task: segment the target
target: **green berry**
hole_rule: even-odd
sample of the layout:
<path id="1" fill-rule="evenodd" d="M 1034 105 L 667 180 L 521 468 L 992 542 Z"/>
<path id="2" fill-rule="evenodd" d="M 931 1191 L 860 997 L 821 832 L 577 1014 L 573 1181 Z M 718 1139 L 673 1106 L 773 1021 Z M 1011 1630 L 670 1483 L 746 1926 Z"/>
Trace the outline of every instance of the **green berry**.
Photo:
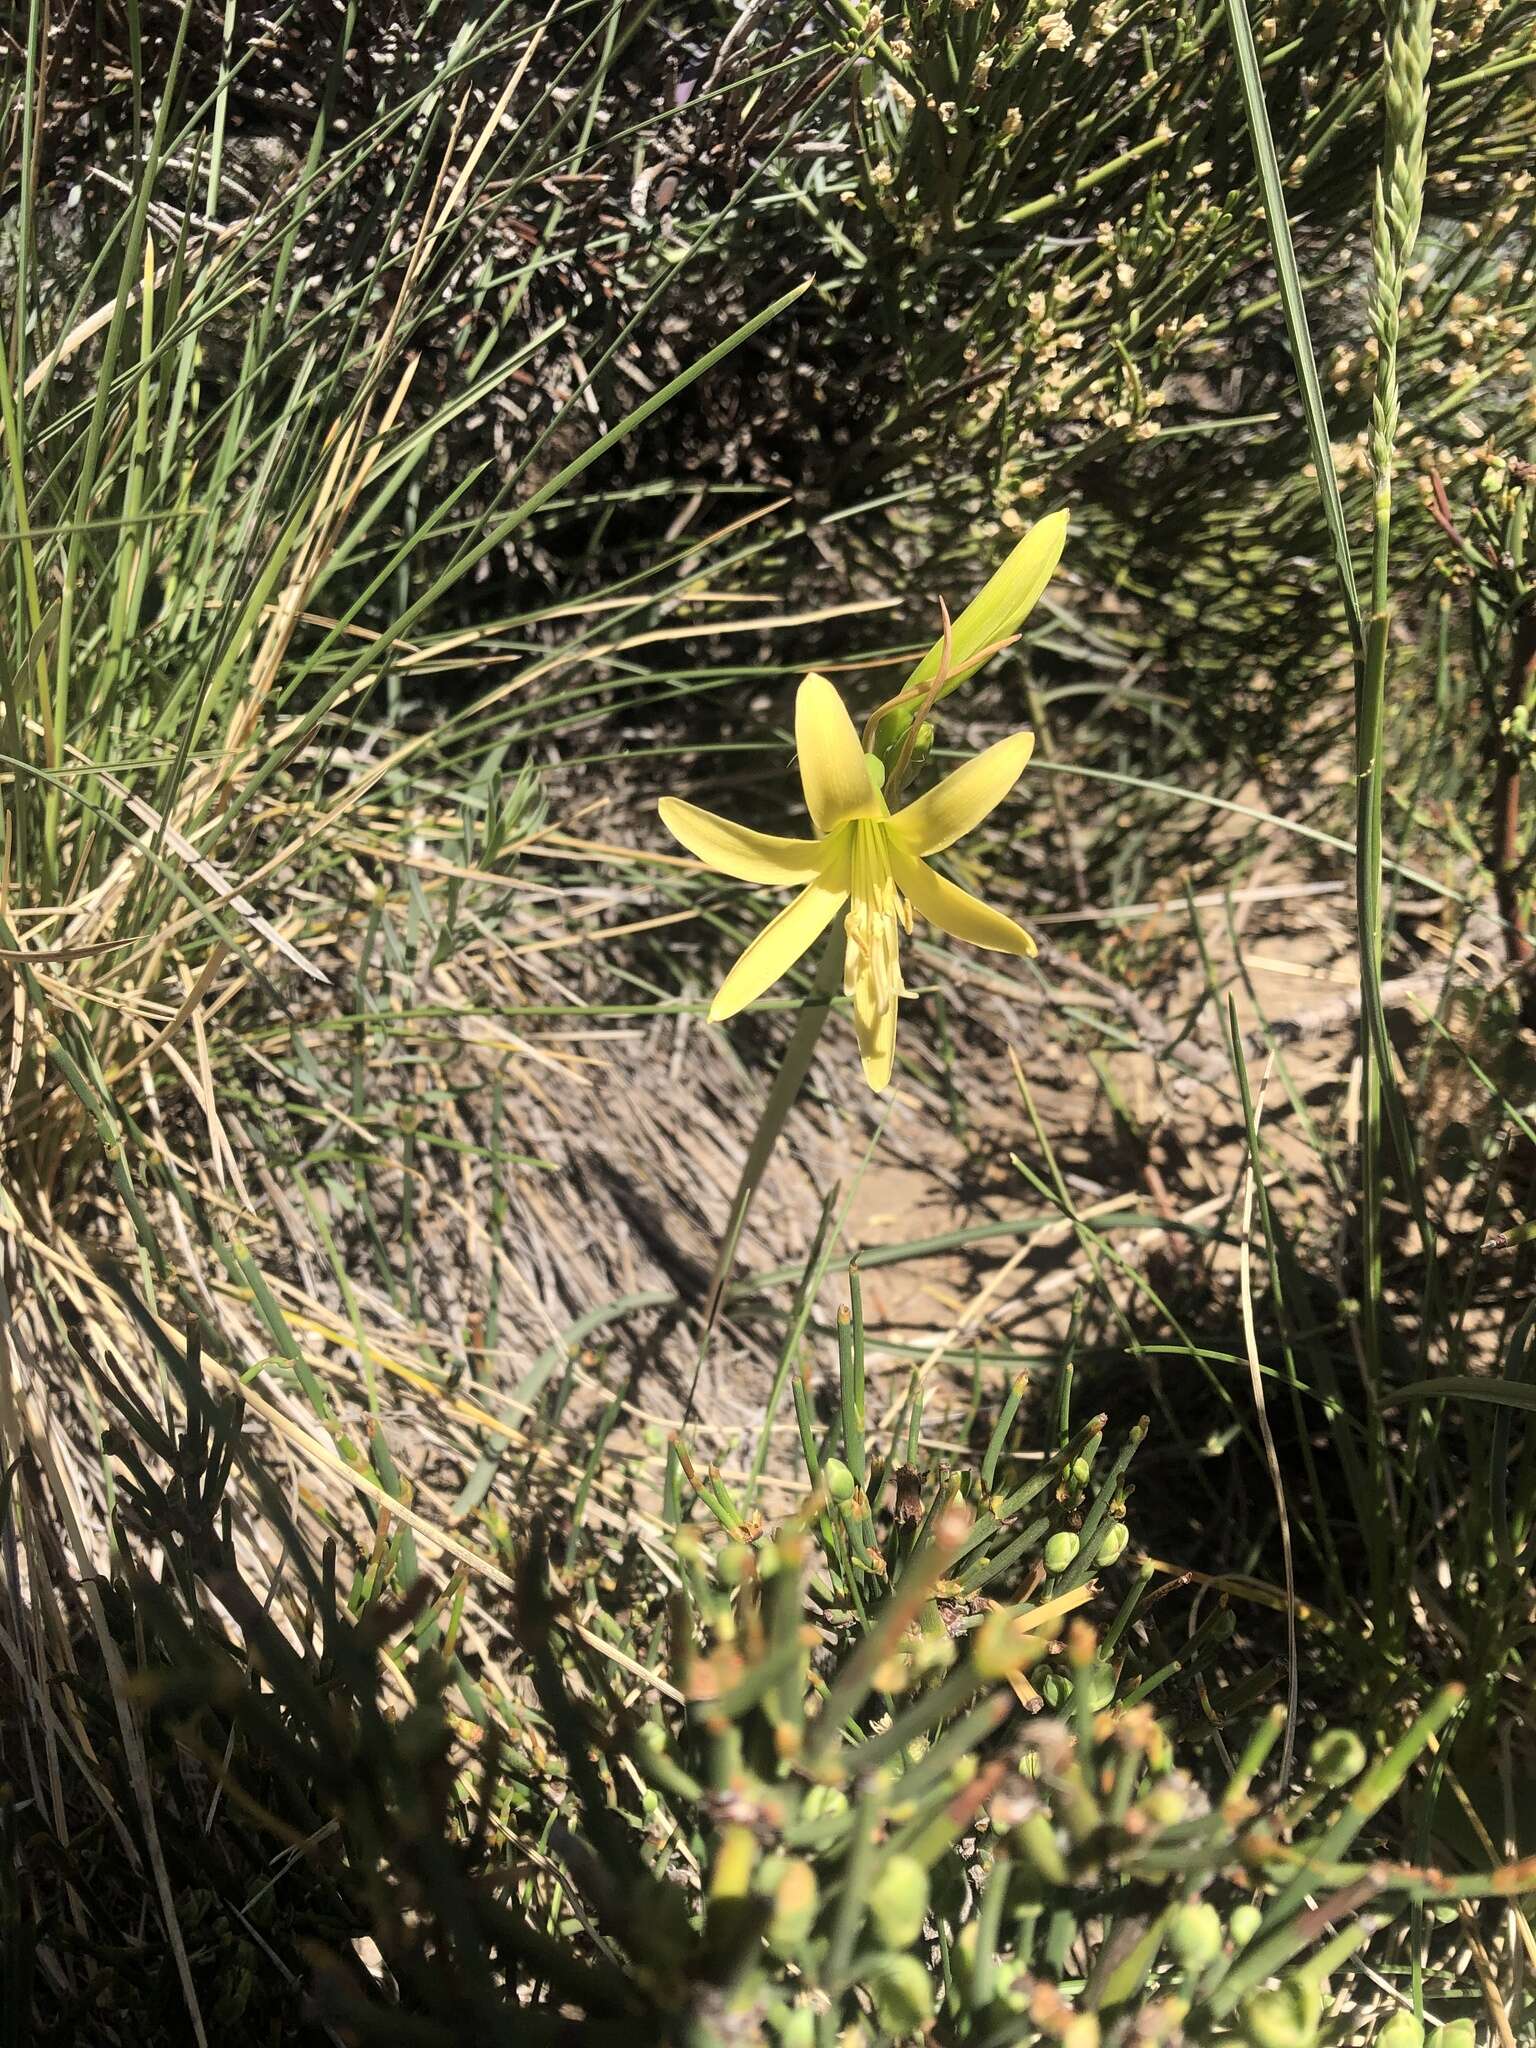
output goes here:
<path id="1" fill-rule="evenodd" d="M 1171 1827 L 1185 1820 L 1189 1814 L 1189 1801 L 1177 1784 L 1155 1784 L 1138 1803 L 1138 1811 L 1148 1821 L 1160 1828 Z"/>
<path id="2" fill-rule="evenodd" d="M 839 1787 L 821 1784 L 815 1784 L 810 1787 L 805 1796 L 802 1808 L 802 1817 L 807 1821 L 827 1818 L 847 1812 L 849 1805 L 848 1795 Z"/>
<path id="3" fill-rule="evenodd" d="M 1262 1922 L 1262 1914 L 1258 1906 L 1245 1902 L 1235 1907 L 1229 1917 L 1228 1926 L 1229 1935 L 1235 1947 L 1239 1949 L 1246 1947 L 1256 1935 Z"/>
<path id="4" fill-rule="evenodd" d="M 852 1498 L 857 1483 L 851 1470 L 841 1458 L 829 1457 L 824 1463 L 822 1469 L 823 1483 L 830 1499 L 839 1504 L 845 1503 Z"/>
<path id="5" fill-rule="evenodd" d="M 768 1891 L 772 1899 L 772 1913 L 768 1930 L 768 1943 L 778 1954 L 791 1954 L 800 1947 L 810 1932 L 815 1920 L 819 1902 L 817 1878 L 812 1864 L 801 1858 L 774 1858 L 759 1875 L 759 1887 Z"/>
<path id="6" fill-rule="evenodd" d="M 868 1983 L 879 2024 L 890 2034 L 903 2037 L 916 2033 L 932 2019 L 934 2007 L 933 1986 L 928 1969 L 915 1955 L 897 1954 L 879 1958 L 871 1971 Z"/>
<path id="7" fill-rule="evenodd" d="M 1096 1713 L 1109 1706 L 1115 1697 L 1116 1683 L 1115 1672 L 1111 1665 L 1101 1662 L 1094 1662 L 1078 1675 L 1077 1683 L 1086 1688 L 1090 1705 Z"/>
<path id="8" fill-rule="evenodd" d="M 1220 1918 L 1214 1906 L 1202 1901 L 1188 1903 L 1178 1908 L 1168 1922 L 1167 1938 L 1170 1951 L 1182 1968 L 1193 1973 L 1201 1972 L 1222 1951 L 1223 1930 Z"/>
<path id="9" fill-rule="evenodd" d="M 1423 2048 L 1425 2036 L 1422 2024 L 1410 2010 L 1400 2009 L 1392 2015 L 1374 2036 L 1374 2048 Z"/>
<path id="10" fill-rule="evenodd" d="M 1365 1747 L 1358 1735 L 1349 1730 L 1334 1730 L 1325 1733 L 1313 1744 L 1309 1756 L 1311 1773 L 1325 1785 L 1336 1788 L 1344 1786 L 1359 1776 L 1366 1766 L 1367 1758 Z"/>
<path id="11" fill-rule="evenodd" d="M 898 1853 L 884 1859 L 869 1891 L 868 1910 L 881 1940 L 889 1949 L 905 1948 L 915 1941 L 921 1933 L 929 1902 L 929 1879 L 925 1867 L 911 1856 Z"/>
<path id="12" fill-rule="evenodd" d="M 1314 2048 L 1321 2014 L 1321 1996 L 1310 1980 L 1292 1977 L 1284 1981 L 1279 1988 L 1252 1993 L 1243 2001 L 1240 2011 L 1240 2038 L 1251 2048 Z"/>

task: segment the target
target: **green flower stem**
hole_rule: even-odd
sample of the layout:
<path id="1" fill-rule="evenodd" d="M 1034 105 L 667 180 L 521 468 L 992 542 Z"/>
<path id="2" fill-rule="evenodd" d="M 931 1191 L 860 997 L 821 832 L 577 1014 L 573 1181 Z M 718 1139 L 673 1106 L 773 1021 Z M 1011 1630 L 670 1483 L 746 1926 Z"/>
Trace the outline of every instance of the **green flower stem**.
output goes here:
<path id="1" fill-rule="evenodd" d="M 804 1082 L 842 976 L 845 940 L 840 922 L 830 936 L 760 1118 L 740 1176 L 706 1296 L 694 1385 L 706 1358 L 747 1218 L 776 1144 Z"/>
<path id="2" fill-rule="evenodd" d="M 1434 1288 L 1434 1235 L 1426 1211 L 1412 1136 L 1396 1082 L 1381 990 L 1384 946 L 1382 834 L 1386 684 L 1391 622 L 1390 551 L 1396 440 L 1399 426 L 1398 346 L 1402 303 L 1421 216 L 1426 171 L 1427 71 L 1432 44 L 1433 0 L 1397 0 L 1389 18 L 1382 65 L 1385 114 L 1384 160 L 1376 184 L 1372 245 L 1374 281 L 1369 318 L 1378 351 L 1370 443 L 1374 484 L 1370 610 L 1357 699 L 1356 742 L 1356 895 L 1362 1002 L 1361 1018 L 1362 1332 L 1372 1402 L 1383 1395 L 1383 1218 L 1387 1176 L 1381 1126 L 1385 1117 L 1403 1186 L 1411 1196 L 1424 1252 L 1426 1293 Z M 1373 1466 L 1381 1463 L 1381 1432 L 1372 1428 L 1368 1438 Z M 1418 1416 L 1410 1426 L 1410 1471 L 1417 1468 Z M 1396 1611 L 1389 1617 L 1401 1640 L 1409 1617 Z M 1420 1329 L 1426 1336 L 1432 1322 L 1427 1303 Z"/>

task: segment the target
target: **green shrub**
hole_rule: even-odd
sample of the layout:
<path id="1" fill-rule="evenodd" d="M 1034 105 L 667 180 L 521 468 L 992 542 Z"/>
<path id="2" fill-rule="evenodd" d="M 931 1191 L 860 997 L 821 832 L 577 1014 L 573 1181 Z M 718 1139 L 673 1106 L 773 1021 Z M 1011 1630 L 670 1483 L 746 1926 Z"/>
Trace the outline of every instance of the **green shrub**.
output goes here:
<path id="1" fill-rule="evenodd" d="M 14 1785 L 6 1815 L 16 1874 L 0 1900 L 0 1938 L 46 2038 L 91 2013 L 99 2040 L 182 2039 L 187 2006 L 249 2038 L 287 2038 L 310 1995 L 350 2040 L 434 2044 L 484 2038 L 812 2043 L 903 2039 L 933 2021 L 944 2041 L 1057 2043 L 1232 2039 L 1260 2048 L 1319 2040 L 1331 1973 L 1401 1901 L 1478 1889 L 1408 1867 L 1347 1861 L 1453 1705 L 1448 1693 L 1376 1758 L 1347 1730 L 1321 1740 L 1299 1793 L 1259 1787 L 1284 1713 L 1251 1716 L 1234 1766 L 1207 1788 L 1146 1700 L 1174 1674 L 1146 1669 L 1142 1567 L 1097 1629 L 1087 1618 L 1105 1598 L 1086 1564 L 1117 1515 L 1140 1429 L 1100 1462 L 1098 1417 L 1042 1458 L 1019 1458 L 1016 1437 L 951 1465 L 865 1449 L 857 1392 L 846 1384 L 830 1434 L 863 1476 L 836 1501 L 822 1484 L 771 1529 L 712 1473 L 698 1475 L 706 1517 L 632 1535 L 617 1554 L 589 1534 L 559 1555 L 539 1528 L 485 1570 L 514 1592 L 495 1661 L 467 1646 L 463 1572 L 436 1590 L 357 1556 L 349 1583 L 333 1544 L 317 1566 L 241 1436 L 239 1411 L 203 1391 L 197 1356 L 159 1340 L 189 1419 L 168 1427 L 105 1365 L 116 1481 L 115 1567 L 74 1658 L 57 1801 L 41 1807 Z M 231 1523 L 227 1481 L 240 1465 L 283 1549 L 278 1577 L 256 1581 Z M 149 1871 L 132 1784 L 139 1743 L 156 1785 L 151 1919 L 110 1926 Z M 47 1543 L 26 1473 L 7 1504 L 28 1543 Z M 1043 1553 L 1070 1526 L 1082 1546 L 1064 1574 L 1050 1574 Z M 1189 1646 L 1185 1675 L 1210 1661 L 1220 1630 Z"/>

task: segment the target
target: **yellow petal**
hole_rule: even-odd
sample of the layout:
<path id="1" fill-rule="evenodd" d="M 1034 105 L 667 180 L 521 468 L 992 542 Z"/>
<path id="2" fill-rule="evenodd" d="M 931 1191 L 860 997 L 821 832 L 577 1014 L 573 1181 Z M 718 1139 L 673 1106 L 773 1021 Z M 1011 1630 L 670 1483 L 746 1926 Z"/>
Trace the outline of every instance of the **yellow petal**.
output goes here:
<path id="1" fill-rule="evenodd" d="M 984 948 L 1031 958 L 1037 950 L 1032 936 L 1014 921 L 942 877 L 894 843 L 890 847 L 891 866 L 897 885 L 916 911 L 945 932 Z"/>
<path id="2" fill-rule="evenodd" d="M 1058 564 L 1065 542 L 1070 515 L 1064 510 L 1044 518 L 1032 526 L 974 600 L 953 623 L 951 637 L 951 672 L 943 694 L 978 667 L 985 650 L 1016 632 L 1035 605 Z M 944 645 L 940 638 L 908 680 L 907 688 L 930 682 L 939 671 Z"/>
<path id="3" fill-rule="evenodd" d="M 854 1021 L 865 1078 L 873 1092 L 883 1092 L 890 1082 L 894 1063 L 894 1049 L 897 1025 L 897 1009 L 894 1001 L 871 1018 L 865 1019 L 856 1008 L 854 1012 Z"/>
<path id="4" fill-rule="evenodd" d="M 922 857 L 943 850 L 970 831 L 997 806 L 1010 791 L 1032 755 L 1034 734 L 1023 731 L 993 745 L 945 778 L 937 786 L 892 817 L 890 831 L 909 853 Z"/>
<path id="5" fill-rule="evenodd" d="M 796 702 L 796 738 L 800 772 L 807 805 L 819 833 L 826 836 L 851 819 L 884 817 L 885 807 L 870 781 L 868 761 L 850 717 L 836 689 L 826 677 L 811 672 L 800 684 Z"/>
<path id="6" fill-rule="evenodd" d="M 848 895 L 848 858 L 845 850 L 824 875 L 814 880 L 760 932 L 733 966 L 713 1001 L 709 1014 L 711 1022 L 726 1021 L 758 998 L 795 963 L 829 925 Z"/>
<path id="7" fill-rule="evenodd" d="M 674 838 L 711 869 L 746 882 L 783 886 L 803 884 L 827 865 L 828 849 L 820 842 L 765 835 L 678 799 L 664 798 L 658 806 L 662 821 Z"/>

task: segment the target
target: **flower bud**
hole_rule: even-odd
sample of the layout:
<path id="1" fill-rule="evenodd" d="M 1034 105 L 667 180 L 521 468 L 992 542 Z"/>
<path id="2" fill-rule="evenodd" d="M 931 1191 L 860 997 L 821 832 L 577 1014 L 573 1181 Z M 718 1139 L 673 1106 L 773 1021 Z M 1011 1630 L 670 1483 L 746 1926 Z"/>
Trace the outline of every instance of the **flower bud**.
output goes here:
<path id="1" fill-rule="evenodd" d="M 1079 1537 L 1074 1532 L 1064 1531 L 1052 1536 L 1044 1546 L 1043 1559 L 1047 1572 L 1054 1575 L 1065 1571 L 1078 1556 L 1080 1545 Z"/>
<path id="2" fill-rule="evenodd" d="M 923 2028 L 934 2015 L 933 1985 L 928 1969 L 914 1954 L 896 1954 L 879 1958 L 871 1972 L 868 1982 L 879 2024 L 889 2034 L 902 2038 Z"/>
<path id="3" fill-rule="evenodd" d="M 1076 1683 L 1086 1689 L 1091 1708 L 1097 1713 L 1109 1706 L 1114 1699 L 1116 1687 L 1116 1676 L 1112 1665 L 1096 1660 L 1079 1673 Z"/>
<path id="4" fill-rule="evenodd" d="M 1294 1977 L 1286 1979 L 1278 1988 L 1251 1993 L 1242 2003 L 1239 2016 L 1240 2038 L 1251 2048 L 1315 2048 L 1321 2011 L 1321 2000 L 1317 1988 L 1309 1979 Z"/>
<path id="5" fill-rule="evenodd" d="M 857 1483 L 851 1470 L 841 1458 L 829 1457 L 822 1465 L 822 1478 L 828 1496 L 835 1503 L 842 1504 L 850 1500 L 856 1488 Z"/>
<path id="6" fill-rule="evenodd" d="M 1223 1927 L 1215 1907 L 1204 1901 L 1185 1903 L 1175 1910 L 1168 1923 L 1167 1938 L 1170 1951 L 1183 1970 L 1199 1973 L 1220 1953 L 1223 1943 Z"/>
<path id="7" fill-rule="evenodd" d="M 1470 2018 L 1460 2018 L 1433 2030 L 1429 2037 L 1428 2048 L 1476 2048 L 1476 2031 L 1474 2023 Z"/>
<path id="8" fill-rule="evenodd" d="M 1258 1932 L 1262 1919 L 1262 1913 L 1258 1907 L 1248 1902 L 1243 1902 L 1234 1908 L 1229 1917 L 1228 1932 L 1235 1947 L 1239 1949 L 1246 1947 Z"/>
<path id="9" fill-rule="evenodd" d="M 1000 1609 L 993 1609 L 984 1619 L 972 1638 L 971 1657 L 978 1676 L 989 1681 L 1005 1678 L 1025 1667 L 1042 1652 L 1044 1645 L 1027 1620 Z"/>
<path id="10" fill-rule="evenodd" d="M 978 1923 L 974 1915 L 955 1934 L 950 1944 L 949 1957 L 951 1977 L 958 2007 L 963 2010 L 972 2006 L 974 1997 L 974 1985 L 979 1935 Z"/>
<path id="11" fill-rule="evenodd" d="M 909 1947 L 921 1933 L 929 1902 L 929 1879 L 925 1867 L 911 1856 L 898 1853 L 885 1858 L 868 1894 L 868 1909 L 881 1941 L 892 1949 Z"/>
<path id="12" fill-rule="evenodd" d="M 980 1768 L 975 1754 L 966 1754 L 958 1757 L 949 1767 L 943 1780 L 952 1793 L 958 1793 L 973 1782 Z"/>
<path id="13" fill-rule="evenodd" d="M 838 1786 L 813 1784 L 806 1793 L 801 1810 L 803 1818 L 808 1821 L 827 1818 L 844 1813 L 849 1809 L 848 1795 Z"/>
<path id="14" fill-rule="evenodd" d="M 1309 1762 L 1312 1774 L 1325 1785 L 1336 1788 L 1344 1786 L 1359 1776 L 1365 1767 L 1367 1759 L 1364 1743 L 1353 1731 L 1341 1729 L 1326 1732 L 1310 1747 Z"/>
<path id="15" fill-rule="evenodd" d="M 1423 2025 L 1409 2009 L 1398 2009 L 1374 2035 L 1374 2048 L 1423 2048 L 1425 2037 Z"/>
<path id="16" fill-rule="evenodd" d="M 1118 1561 L 1125 1551 L 1129 1540 L 1128 1531 L 1124 1523 L 1112 1520 L 1104 1529 L 1098 1546 L 1097 1561 L 1100 1565 L 1108 1566 Z"/>
<path id="17" fill-rule="evenodd" d="M 1022 1869 L 1044 1886 L 1060 1886 L 1068 1882 L 1068 1870 L 1049 1815 L 1042 1809 L 1028 1816 L 1011 1830 L 1009 1839 L 1011 1848 Z"/>
<path id="18" fill-rule="evenodd" d="M 800 1947 L 810 1932 L 815 1920 L 819 1902 L 817 1878 L 812 1864 L 801 1858 L 774 1858 L 774 1868 L 765 1867 L 759 1878 L 759 1887 L 770 1891 L 772 1911 L 767 1932 L 768 1943 L 779 1954 L 791 1953 Z"/>

